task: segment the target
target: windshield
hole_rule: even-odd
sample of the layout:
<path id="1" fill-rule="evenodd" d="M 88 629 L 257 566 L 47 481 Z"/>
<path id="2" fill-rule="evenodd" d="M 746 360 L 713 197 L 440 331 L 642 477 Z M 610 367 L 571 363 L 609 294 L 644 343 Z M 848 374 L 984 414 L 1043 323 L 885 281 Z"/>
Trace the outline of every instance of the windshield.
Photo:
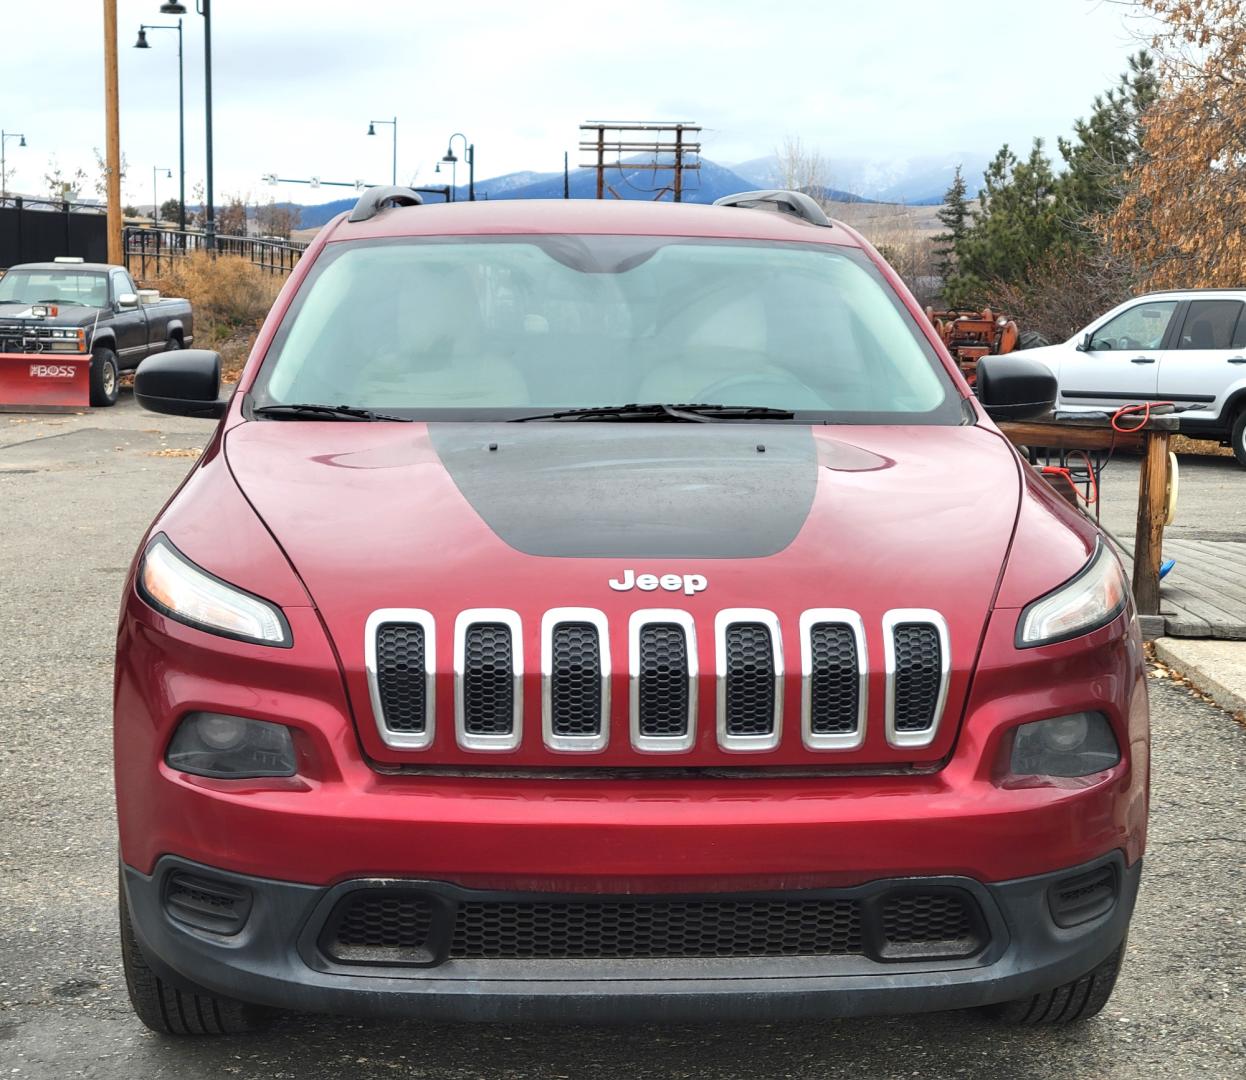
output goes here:
<path id="1" fill-rule="evenodd" d="M 70 270 L 12 270 L 0 278 L 0 302 L 15 302 L 32 304 L 42 302 L 57 302 L 68 305 L 103 307 L 107 305 L 107 280 L 105 274 Z"/>
<path id="2" fill-rule="evenodd" d="M 279 330 L 255 386 L 256 404 L 343 404 L 423 419 L 503 419 L 550 410 L 636 402 L 717 403 L 790 409 L 800 421 L 959 423 L 959 396 L 905 307 L 862 252 L 828 245 L 614 236 L 541 236 L 506 238 L 406 238 L 330 244 L 308 276 Z"/>

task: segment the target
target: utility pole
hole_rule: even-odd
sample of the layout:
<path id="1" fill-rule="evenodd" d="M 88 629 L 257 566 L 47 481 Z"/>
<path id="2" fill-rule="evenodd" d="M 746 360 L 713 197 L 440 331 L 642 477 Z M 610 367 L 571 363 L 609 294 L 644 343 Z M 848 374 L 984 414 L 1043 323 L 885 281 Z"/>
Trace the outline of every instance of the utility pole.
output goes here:
<path id="1" fill-rule="evenodd" d="M 119 104 L 117 30 L 117 0 L 103 0 L 104 30 L 104 57 L 106 132 L 107 249 L 107 262 L 119 266 L 123 261 L 121 198 L 121 163 L 119 125 Z"/>

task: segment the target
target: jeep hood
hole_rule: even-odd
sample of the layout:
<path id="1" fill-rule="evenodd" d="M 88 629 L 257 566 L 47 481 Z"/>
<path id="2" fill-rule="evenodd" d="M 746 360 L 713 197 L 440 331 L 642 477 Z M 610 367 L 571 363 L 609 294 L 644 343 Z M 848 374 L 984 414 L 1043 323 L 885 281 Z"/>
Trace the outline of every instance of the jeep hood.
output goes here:
<path id="1" fill-rule="evenodd" d="M 585 423 L 453 424 L 255 421 L 239 424 L 226 433 L 226 456 L 240 487 L 299 573 L 339 652 L 361 730 L 371 723 L 363 665 L 364 627 L 369 614 L 380 608 L 423 608 L 437 619 L 439 660 L 451 657 L 454 615 L 467 608 L 513 609 L 523 621 L 529 673 L 539 673 L 540 615 L 551 607 L 596 607 L 608 617 L 616 672 L 626 673 L 626 617 L 638 608 L 681 608 L 698 623 L 703 672 L 713 677 L 713 616 L 721 608 L 740 607 L 773 610 L 782 626 L 789 675 L 799 671 L 798 615 L 813 607 L 853 609 L 865 622 L 872 667 L 882 668 L 882 615 L 894 608 L 934 609 L 948 622 L 953 673 L 940 739 L 907 758 L 936 760 L 949 748 L 1017 516 L 1021 485 L 1015 456 L 996 433 L 979 427 Z M 607 582 L 635 574 L 704 576 L 704 592 L 615 590 Z M 614 698 L 626 708 L 626 686 Z M 527 761 L 522 750 L 509 763 Z"/>

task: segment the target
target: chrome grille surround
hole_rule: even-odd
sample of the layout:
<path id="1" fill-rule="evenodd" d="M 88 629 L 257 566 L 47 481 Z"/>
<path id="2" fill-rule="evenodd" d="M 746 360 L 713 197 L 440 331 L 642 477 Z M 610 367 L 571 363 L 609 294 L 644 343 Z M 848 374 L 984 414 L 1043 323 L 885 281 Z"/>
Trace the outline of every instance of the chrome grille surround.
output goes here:
<path id="1" fill-rule="evenodd" d="M 724 751 L 739 752 L 762 751 L 775 748 L 781 739 L 783 706 L 784 674 L 781 629 L 777 616 L 769 610 L 756 608 L 729 608 L 717 612 L 714 624 L 716 688 L 716 724 L 718 744 Z M 765 627 L 770 636 L 773 689 L 773 700 L 770 731 L 763 734 L 735 734 L 730 731 L 728 701 L 729 653 L 727 635 L 731 627 L 739 624 L 757 624 Z"/>
<path id="2" fill-rule="evenodd" d="M 543 614 L 541 625 L 542 728 L 545 745 L 551 750 L 569 752 L 598 752 L 608 747 L 610 735 L 611 670 L 609 624 L 606 615 L 599 609 L 568 607 L 550 609 Z M 554 633 L 559 624 L 580 623 L 592 625 L 597 631 L 600 687 L 599 696 L 599 731 L 592 736 L 559 734 L 554 731 L 553 699 L 554 681 Z"/>
<path id="3" fill-rule="evenodd" d="M 386 745 L 398 749 L 424 749 L 433 744 L 435 731 L 436 649 L 435 620 L 431 613 L 423 609 L 405 608 L 378 609 L 368 617 L 365 627 L 365 662 L 371 706 L 379 735 Z M 377 640 L 380 628 L 389 624 L 417 625 L 423 629 L 424 643 L 424 676 L 425 719 L 423 731 L 415 732 L 391 730 L 386 723 L 380 690 L 378 667 Z"/>
<path id="4" fill-rule="evenodd" d="M 865 741 L 868 712 L 868 682 L 869 664 L 864 623 L 859 613 L 850 609 L 832 608 L 817 608 L 803 611 L 798 622 L 801 648 L 801 729 L 803 746 L 811 750 L 851 750 L 859 748 Z M 858 677 L 857 694 L 856 726 L 854 731 L 839 733 L 818 733 L 813 730 L 813 678 L 814 674 L 813 633 L 815 627 L 824 624 L 848 626 L 855 640 Z"/>
<path id="5" fill-rule="evenodd" d="M 883 617 L 885 674 L 886 682 L 885 730 L 888 744 L 898 748 L 921 748 L 930 745 L 937 735 L 947 698 L 950 672 L 950 655 L 947 623 L 940 613 L 929 609 L 891 609 Z M 898 730 L 896 724 L 896 693 L 897 663 L 895 637 L 897 627 L 908 623 L 925 624 L 934 629 L 938 637 L 940 656 L 939 682 L 929 726 L 921 730 Z"/>
<path id="6" fill-rule="evenodd" d="M 637 751 L 651 753 L 670 753 L 687 751 L 695 745 L 697 732 L 696 724 L 698 701 L 697 689 L 699 677 L 695 621 L 689 612 L 677 609 L 655 609 L 634 610 L 629 619 L 628 630 L 629 675 L 629 724 L 632 747 Z M 685 733 L 679 736 L 655 736 L 642 734 L 640 708 L 640 691 L 641 659 L 640 636 L 642 628 L 650 624 L 675 624 L 682 628 L 685 639 L 687 678 L 687 723 Z"/>
<path id="7" fill-rule="evenodd" d="M 517 612 L 509 609 L 476 608 L 461 611 L 456 618 L 454 632 L 454 687 L 456 740 L 460 748 L 473 751 L 502 752 L 513 750 L 521 745 L 523 734 L 523 644 L 521 619 Z M 472 733 L 467 730 L 467 718 L 465 714 L 466 641 L 469 628 L 476 624 L 503 624 L 510 632 L 512 703 L 511 731 L 501 734 Z"/>

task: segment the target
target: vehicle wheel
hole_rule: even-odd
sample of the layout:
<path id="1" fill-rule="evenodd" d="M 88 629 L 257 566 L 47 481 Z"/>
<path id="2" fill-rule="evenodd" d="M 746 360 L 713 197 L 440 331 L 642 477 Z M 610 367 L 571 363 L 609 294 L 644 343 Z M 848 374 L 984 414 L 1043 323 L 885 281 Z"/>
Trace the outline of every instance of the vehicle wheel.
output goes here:
<path id="1" fill-rule="evenodd" d="M 118 395 L 119 372 L 116 354 L 110 348 L 100 347 L 93 351 L 90 372 L 90 404 L 97 407 L 114 405 Z"/>
<path id="2" fill-rule="evenodd" d="M 175 336 L 170 336 L 166 342 L 165 348 L 165 352 L 178 350 L 182 348 L 182 344 L 181 339 Z"/>
<path id="3" fill-rule="evenodd" d="M 205 990 L 191 991 L 166 983 L 150 968 L 140 950 L 133 928 L 123 883 L 119 882 L 119 910 L 122 957 L 128 993 L 134 1011 L 146 1026 L 157 1033 L 185 1036 L 222 1035 L 240 1034 L 260 1030 L 268 1025 L 270 1015 L 267 1009 L 214 995 Z"/>
<path id="4" fill-rule="evenodd" d="M 1246 467 L 1246 407 L 1237 416 L 1232 427 L 1231 442 L 1235 457 L 1239 465 Z"/>
<path id="5" fill-rule="evenodd" d="M 1015 1001 L 986 1006 L 982 1009 L 987 1015 L 1000 1022 L 1020 1026 L 1031 1026 L 1065 1024 L 1088 1019 L 1098 1014 L 1106 1004 L 1114 988 L 1122 961 L 1125 946 L 1123 942 L 1116 951 L 1086 975 L 1052 990 Z"/>
<path id="6" fill-rule="evenodd" d="M 1050 341 L 1042 334 L 1033 330 L 1025 330 L 1020 333 L 1018 339 L 1018 350 L 1024 350 L 1050 346 Z"/>

